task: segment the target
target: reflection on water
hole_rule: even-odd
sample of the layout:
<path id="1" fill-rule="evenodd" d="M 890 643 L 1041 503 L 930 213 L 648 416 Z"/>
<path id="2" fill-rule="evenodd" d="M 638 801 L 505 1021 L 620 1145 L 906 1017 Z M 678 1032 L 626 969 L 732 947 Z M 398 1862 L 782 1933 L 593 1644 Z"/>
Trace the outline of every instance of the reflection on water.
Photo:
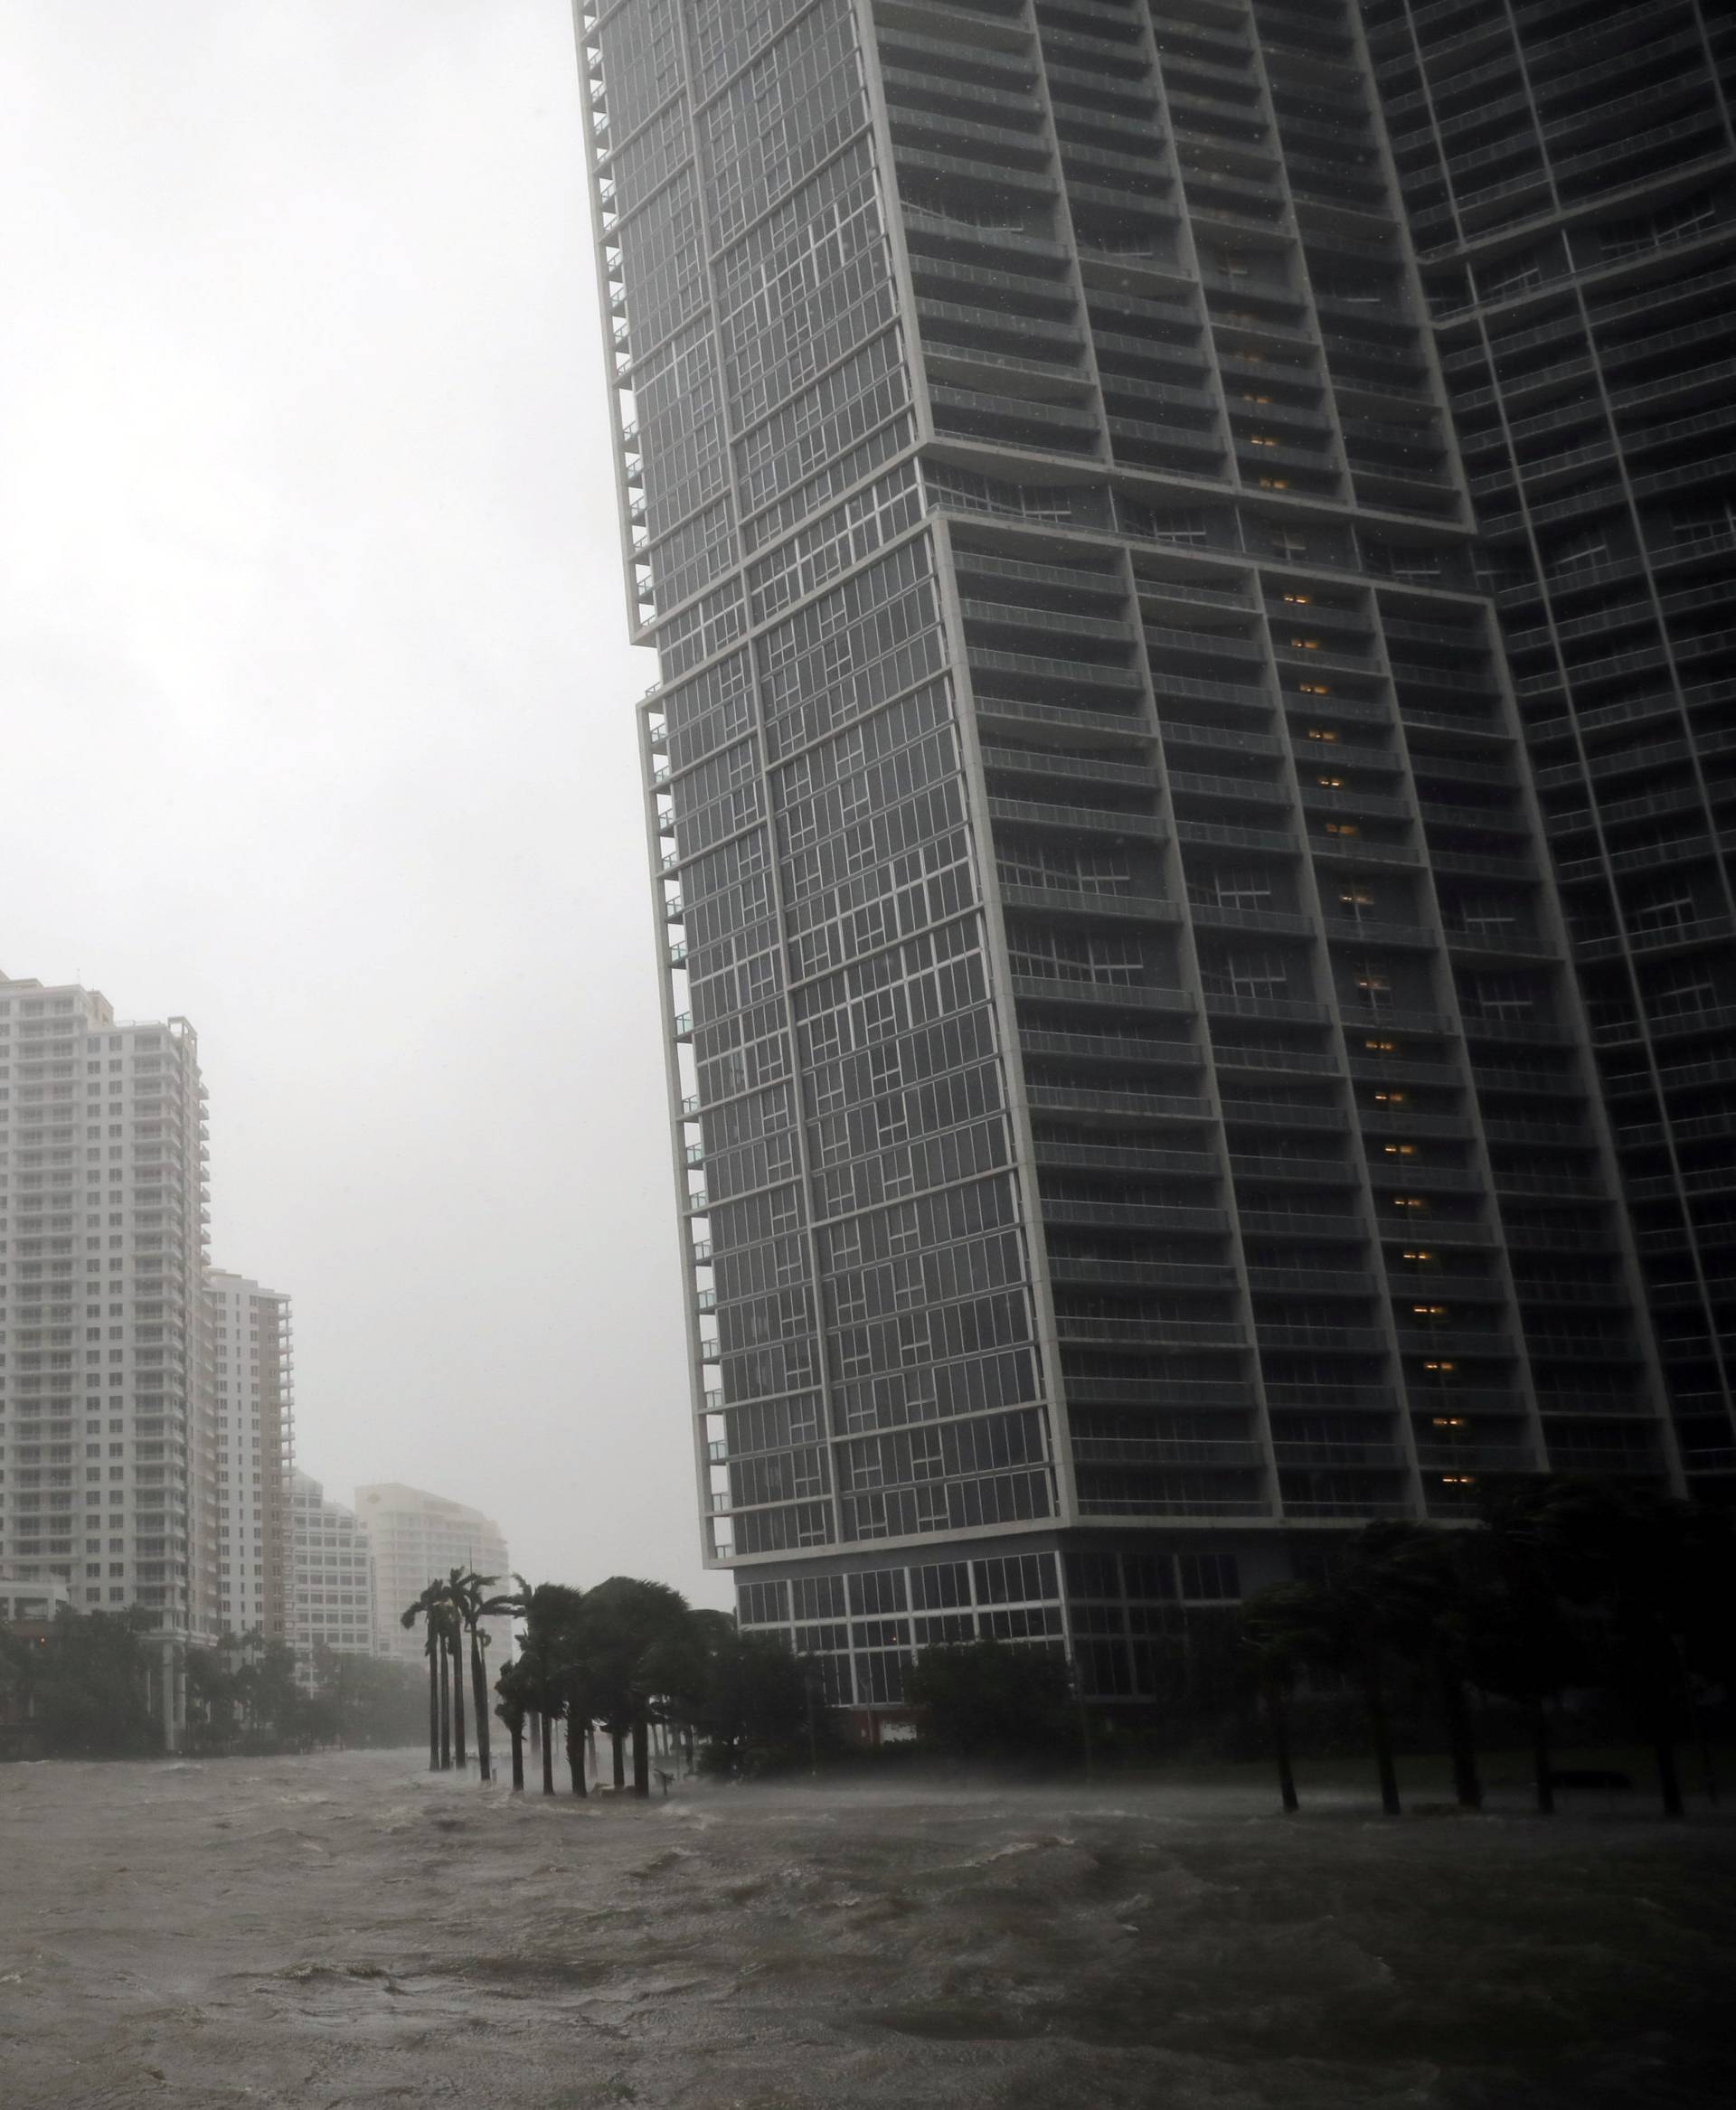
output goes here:
<path id="1" fill-rule="evenodd" d="M 0 2097 L 8 2108 L 438 2104 L 571 2110 L 625 2103 L 723 2110 L 874 2105 L 1022 2110 L 1355 2110 L 1365 2104 L 1491 2110 L 1642 2105 L 1669 2110 L 1736 2100 L 1736 2038 L 1727 2016 L 1736 1830 L 1592 1815 L 1552 1827 L 1513 1816 L 1384 1823 L 1347 1802 L 1281 1821 L 1264 1789 L 682 1789 L 666 1804 L 521 1800 L 423 1773 L 409 1752 L 247 1763 L 0 1767 Z"/>

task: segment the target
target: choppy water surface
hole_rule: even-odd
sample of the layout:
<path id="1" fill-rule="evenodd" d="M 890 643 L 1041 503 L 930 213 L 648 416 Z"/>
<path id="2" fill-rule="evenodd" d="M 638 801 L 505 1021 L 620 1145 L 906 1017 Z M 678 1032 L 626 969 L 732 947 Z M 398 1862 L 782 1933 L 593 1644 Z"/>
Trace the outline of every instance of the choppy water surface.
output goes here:
<path id="1" fill-rule="evenodd" d="M 569 2110 L 618 2104 L 767 2110 L 857 2105 L 1033 2110 L 1354 2110 L 1365 2105 L 1670 2108 L 1736 2100 L 1736 2034 L 1730 2021 L 1732 1830 L 1586 1815 L 1550 1828 L 1515 1816 L 1383 1823 L 1345 1800 L 1283 1822 L 1264 1789 L 680 1790 L 665 1804 L 523 1800 L 420 1772 L 408 1752 L 245 1763 L 0 1767 L 0 2098 L 9 2109 L 444 2104 Z"/>

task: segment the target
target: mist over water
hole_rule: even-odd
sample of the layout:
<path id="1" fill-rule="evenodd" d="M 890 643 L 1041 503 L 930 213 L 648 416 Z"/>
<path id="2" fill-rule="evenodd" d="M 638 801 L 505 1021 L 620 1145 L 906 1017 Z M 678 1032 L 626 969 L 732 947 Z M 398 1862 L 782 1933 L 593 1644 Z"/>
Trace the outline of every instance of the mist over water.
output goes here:
<path id="1" fill-rule="evenodd" d="M 807 2110 L 807 2105 L 1017 2106 L 1017 2110 L 1354 2110 L 1366 2105 L 1559 2110 L 1722 2105 L 1736 2093 L 1736 2028 L 1730 2020 L 1736 1829 L 1587 1813 L 1551 1827 L 1514 1816 L 1384 1823 L 1345 1796 L 1285 1823 L 1263 1789 L 682 1786 L 648 1805 L 485 1792 L 401 1753 L 204 1763 L 0 1768 L 0 2096 L 9 2109 L 462 2104 L 570 2110 L 626 2103 L 722 2110 Z"/>

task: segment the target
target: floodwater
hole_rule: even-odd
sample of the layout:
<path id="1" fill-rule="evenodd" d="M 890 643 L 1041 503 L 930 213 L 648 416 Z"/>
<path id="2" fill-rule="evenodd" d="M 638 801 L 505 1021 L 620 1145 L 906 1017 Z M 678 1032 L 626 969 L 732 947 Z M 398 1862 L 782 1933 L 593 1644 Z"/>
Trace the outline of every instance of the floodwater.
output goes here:
<path id="1" fill-rule="evenodd" d="M 1587 1811 L 1550 1826 L 1519 1816 L 1380 1818 L 1346 1794 L 1283 1821 L 1264 1787 L 723 1789 L 683 1783 L 666 1802 L 545 1800 L 426 1774 L 406 1751 L 261 1761 L 0 1766 L 0 2099 L 9 2110 L 464 2105 L 467 2110 L 581 2110 L 622 2104 L 745 2110 L 896 2105 L 906 2110 L 1358 2110 L 1375 2104 L 1432 2110 L 1666 2110 L 1736 2101 L 1731 1888 L 1736 1827 Z"/>

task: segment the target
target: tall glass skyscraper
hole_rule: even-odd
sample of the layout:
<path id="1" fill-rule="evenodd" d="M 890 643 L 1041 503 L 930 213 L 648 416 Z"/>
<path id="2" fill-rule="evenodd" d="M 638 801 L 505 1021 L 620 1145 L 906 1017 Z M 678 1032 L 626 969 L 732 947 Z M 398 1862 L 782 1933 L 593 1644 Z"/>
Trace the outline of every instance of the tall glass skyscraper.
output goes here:
<path id="1" fill-rule="evenodd" d="M 663 679 L 641 706 L 660 917 L 706 1550 L 736 1571 L 741 1618 L 820 1658 L 839 1704 L 896 1706 L 911 1649 L 970 1634 L 1064 1639 L 1091 1694 L 1148 1699 L 1190 1618 L 1292 1570 L 1319 1538 L 1373 1517 L 1461 1514 L 1487 1472 L 1576 1465 L 1680 1480 L 1681 1465 L 1515 700 L 1437 343 L 1355 8 L 1319 0 L 580 0 L 600 283 L 612 320 L 625 552 L 636 634 L 658 648 Z"/>
<path id="2" fill-rule="evenodd" d="M 1588 1007 L 1689 1482 L 1707 1495 L 1736 1484 L 1731 1399 L 1736 1373 L 1736 681 L 1731 673 L 1731 600 L 1736 589 L 1736 360 L 1731 357 L 1736 264 L 1736 136 L 1731 114 L 1736 14 L 1699 0 L 1519 7 L 1365 0 L 1370 42 L 1484 542 L 1477 561 L 1500 610 L 1551 851 Z"/>

